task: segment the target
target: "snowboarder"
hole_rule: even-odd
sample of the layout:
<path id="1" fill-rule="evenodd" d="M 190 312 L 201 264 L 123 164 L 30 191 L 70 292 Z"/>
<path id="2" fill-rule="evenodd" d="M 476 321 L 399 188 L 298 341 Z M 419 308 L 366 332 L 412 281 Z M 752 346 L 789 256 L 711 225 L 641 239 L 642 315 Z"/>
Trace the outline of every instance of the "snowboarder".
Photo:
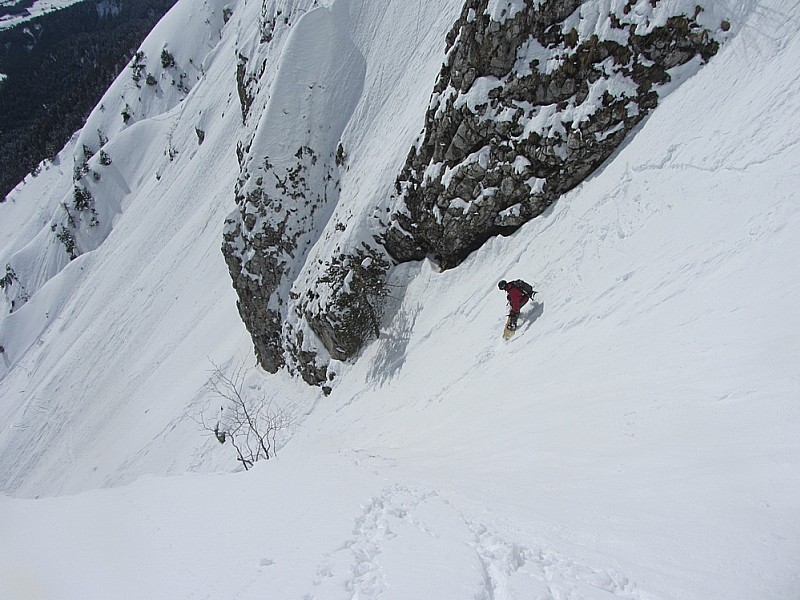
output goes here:
<path id="1" fill-rule="evenodd" d="M 498 288 L 506 292 L 508 301 L 511 308 L 506 327 L 510 331 L 514 331 L 517 326 L 517 318 L 522 307 L 536 294 L 531 285 L 520 279 L 508 282 L 504 280 L 499 281 Z"/>

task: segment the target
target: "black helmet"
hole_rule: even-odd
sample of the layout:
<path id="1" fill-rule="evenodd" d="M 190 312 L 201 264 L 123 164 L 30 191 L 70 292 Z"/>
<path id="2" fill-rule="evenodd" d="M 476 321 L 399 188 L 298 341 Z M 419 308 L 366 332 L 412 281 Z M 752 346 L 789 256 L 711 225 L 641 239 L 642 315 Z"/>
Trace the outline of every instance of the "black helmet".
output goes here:
<path id="1" fill-rule="evenodd" d="M 504 280 L 500 280 L 498 284 L 498 288 L 501 290 L 505 290 L 507 286 L 507 282 Z"/>

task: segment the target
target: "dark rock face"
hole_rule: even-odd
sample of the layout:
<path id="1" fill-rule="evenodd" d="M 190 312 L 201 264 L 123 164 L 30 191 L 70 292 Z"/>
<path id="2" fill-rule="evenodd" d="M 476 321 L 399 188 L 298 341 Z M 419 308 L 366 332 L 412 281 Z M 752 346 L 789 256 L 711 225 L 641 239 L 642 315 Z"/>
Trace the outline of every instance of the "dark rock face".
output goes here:
<path id="1" fill-rule="evenodd" d="M 366 246 L 372 237 L 361 235 L 355 240 L 344 234 L 349 224 L 361 216 L 338 206 L 346 157 L 341 139 L 363 90 L 367 63 L 351 36 L 349 14 L 340 7 L 320 7 L 310 0 L 279 10 L 274 3 L 262 3 L 257 48 L 247 41 L 237 63 L 236 80 L 243 121 L 254 125 L 250 139 L 240 141 L 237 148 L 240 172 L 235 193 L 237 206 L 225 223 L 223 251 L 238 298 L 238 310 L 252 338 L 259 363 L 271 373 L 283 368 L 302 377 L 308 384 L 323 385 L 333 376 L 328 373 L 329 360 L 349 358 L 360 349 L 380 318 L 373 312 L 380 309 L 381 289 L 388 267 L 384 249 Z"/>
<path id="2" fill-rule="evenodd" d="M 239 297 L 237 305 L 241 316 L 252 337 L 259 362 L 267 371 L 274 372 L 286 365 L 283 339 L 290 336 L 285 326 L 289 291 L 280 289 L 290 285 L 297 261 L 314 230 L 317 212 L 324 209 L 330 197 L 338 193 L 338 178 L 334 178 L 333 157 L 321 161 L 311 147 L 300 147 L 295 154 L 297 162 L 289 168 L 273 166 L 267 158 L 259 164 L 250 166 L 250 173 L 246 168 L 237 188 L 236 201 L 239 208 L 227 221 L 224 234 L 223 253 Z M 313 374 L 311 383 L 319 383 Z M 307 365 L 309 357 L 305 355 L 303 361 Z"/>
<path id="3" fill-rule="evenodd" d="M 324 303 L 309 303 L 306 307 L 306 319 L 333 359 L 346 360 L 356 354 L 370 337 L 379 337 L 380 322 L 383 312 L 385 298 L 388 294 L 385 283 L 389 263 L 381 252 L 365 244 L 350 255 L 341 255 L 330 260 L 319 282 L 327 287 L 328 301 Z"/>
<path id="4" fill-rule="evenodd" d="M 283 269 L 283 264 L 276 249 L 283 247 L 282 227 L 264 226 L 261 231 L 252 233 L 254 222 L 250 219 L 237 222 L 228 220 L 224 234 L 224 254 L 233 283 L 239 297 L 237 304 L 238 311 L 254 342 L 255 352 L 260 364 L 269 372 L 275 372 L 284 365 L 280 335 L 282 324 L 281 312 L 274 308 L 268 308 L 270 296 L 277 289 Z M 248 261 L 239 250 L 239 241 L 246 237 L 257 253 Z M 249 232 L 247 226 L 242 223 L 252 223 Z M 254 198 L 251 194 L 247 201 L 252 202 Z M 260 203 L 264 202 L 264 198 L 259 198 Z"/>
<path id="5" fill-rule="evenodd" d="M 525 8 L 500 23 L 487 13 L 488 0 L 468 0 L 448 39 L 449 53 L 430 102 L 421 143 L 412 149 L 395 185 L 402 208 L 393 214 L 394 227 L 388 229 L 383 239 L 387 251 L 401 263 L 433 255 L 444 269 L 454 267 L 492 236 L 511 233 L 539 214 L 562 194 L 576 186 L 605 161 L 633 128 L 658 105 L 657 86 L 671 81 L 667 70 L 697 58 L 706 62 L 719 48 L 711 33 L 697 23 L 700 6 L 693 16 L 675 15 L 643 34 L 631 2 L 616 14 L 599 15 L 609 23 L 607 39 L 597 37 L 598 26 L 580 27 L 588 18 L 599 19 L 590 10 L 584 18 L 579 0 L 526 1 Z M 592 31 L 584 38 L 578 31 Z"/>
<path id="6" fill-rule="evenodd" d="M 358 352 L 370 336 L 377 335 L 387 292 L 385 282 L 389 264 L 384 251 L 362 243 L 360 248 L 319 261 L 309 278 L 297 283 L 307 248 L 316 238 L 339 194 L 339 161 L 334 154 L 320 158 L 313 149 L 301 146 L 296 155 L 297 163 L 289 169 L 276 167 L 267 160 L 262 164 L 244 169 L 236 197 L 238 208 L 227 221 L 224 236 L 223 251 L 238 297 L 238 310 L 252 338 L 259 363 L 270 373 L 286 366 L 313 386 L 327 382 L 327 361 L 307 338 L 312 331 L 330 357 L 339 360 L 349 359 Z M 344 228 L 345 224 L 337 223 L 334 228 Z M 303 322 L 310 328 L 304 332 Z"/>

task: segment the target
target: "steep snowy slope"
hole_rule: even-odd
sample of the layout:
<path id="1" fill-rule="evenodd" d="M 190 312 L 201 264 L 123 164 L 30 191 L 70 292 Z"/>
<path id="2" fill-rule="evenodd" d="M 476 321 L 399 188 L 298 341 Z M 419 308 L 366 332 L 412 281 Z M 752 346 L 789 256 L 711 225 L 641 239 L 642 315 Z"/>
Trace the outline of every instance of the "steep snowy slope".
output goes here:
<path id="1" fill-rule="evenodd" d="M 179 422 L 189 431 L 197 433 L 191 419 L 182 420 L 188 404 L 205 382 L 210 359 L 223 363 L 245 341 L 219 247 L 229 195 L 235 180 L 238 106 L 222 89 L 235 90 L 228 64 L 209 55 L 205 77 L 192 87 L 193 105 L 167 82 L 140 90 L 126 72 L 108 92 L 78 140 L 103 132 L 112 139 L 104 146 L 112 164 L 102 166 L 98 153 L 89 160 L 90 168 L 100 173 L 99 182 L 87 175 L 100 223 L 91 227 L 84 216 L 75 236 L 81 256 L 70 262 L 63 245 L 50 231 L 65 220 L 62 203 L 72 205 L 73 145 L 68 146 L 54 165 L 16 191 L 13 201 L 3 204 L 4 223 L 20 232 L 18 238 L 6 233 L 4 259 L 27 274 L 25 293 L 31 299 L 0 322 L 0 343 L 4 346 L 2 391 L 4 488 L 12 490 L 26 480 L 30 493 L 82 489 L 117 479 L 138 453 L 161 465 L 154 470 L 164 473 L 176 458 L 172 452 L 152 454 L 151 445 Z M 223 3 L 204 2 L 201 8 L 183 3 L 168 14 L 142 48 L 155 58 L 167 40 L 181 38 L 183 52 L 172 50 L 179 65 L 209 53 L 210 29 L 219 43 L 235 45 L 235 38 L 219 41 Z M 150 102 L 149 117 L 112 135 L 124 106 L 133 106 L 132 94 Z M 195 130 L 204 110 L 218 116 L 204 125 L 207 142 L 199 146 Z M 79 144 L 75 156 L 85 156 Z"/>
<path id="2" fill-rule="evenodd" d="M 208 1 L 200 9 L 192 3 L 178 3 L 143 44 L 142 54 L 109 90 L 77 138 L 51 166 L 19 187 L 4 206 L 4 246 L 0 258 L 10 269 L 4 292 L 9 314 L 0 322 L 2 395 L 18 400 L 1 405 L 3 420 L 12 424 L 1 433 L 4 488 L 17 494 L 64 493 L 131 479 L 140 474 L 216 468 L 193 419 L 211 396 L 204 388 L 212 364 L 251 360 L 220 248 L 225 217 L 232 208 L 242 146 L 269 142 L 270 122 L 260 126 L 261 115 L 281 114 L 281 101 L 270 102 L 273 93 L 296 94 L 291 69 L 305 66 L 312 70 L 301 81 L 315 80 L 314 52 L 328 52 L 331 48 L 298 43 L 340 31 L 332 44 L 336 50 L 350 39 L 374 59 L 353 117 L 357 125 L 343 138 L 358 137 L 353 154 L 367 153 L 349 187 L 373 194 L 376 187 L 388 188 L 421 124 L 429 90 L 442 61 L 443 39 L 458 7 L 454 1 L 450 15 L 419 2 L 439 29 L 421 29 L 413 19 L 399 28 L 406 4 L 391 4 L 386 11 L 345 2 L 312 10 L 309 2 L 269 4 L 283 27 L 276 26 L 268 49 L 258 44 L 266 18 L 257 7 Z M 254 98 L 250 120 L 243 118 L 241 81 L 230 57 L 246 51 L 255 63 L 280 65 L 286 51 L 286 67 L 265 70 L 262 91 Z M 86 209 L 75 210 L 75 189 L 87 189 L 91 196 Z M 177 65 L 164 68 L 159 54 L 166 48 Z M 130 425 L 138 415 L 145 415 L 148 431 Z M 110 422 L 97 432 L 96 415 L 105 414 Z M 128 444 L 127 450 L 108 454 L 107 447 Z M 186 432 L 186 437 L 166 435 L 174 426 Z M 99 366 L 90 373 L 80 366 L 86 361 Z M 344 87 L 338 99 L 357 92 Z M 164 451 L 152 452 L 152 445 L 166 444 Z M 288 130 L 286 139 L 307 134 Z M 157 86 L 142 81 L 152 74 Z M 174 314 L 183 325 L 170 326 Z M 137 82 L 135 64 L 143 65 Z"/>
<path id="3" fill-rule="evenodd" d="M 604 169 L 511 237 L 494 239 L 454 270 L 440 273 L 428 262 L 406 264 L 393 274 L 394 301 L 378 339 L 355 363 L 339 364 L 330 397 L 279 374 L 250 373 L 247 392 L 261 391 L 303 416 L 277 458 L 247 473 L 143 478 L 128 486 L 44 499 L 0 498 L 0 596 L 58 598 L 490 598 L 793 599 L 800 593 L 800 376 L 800 262 L 800 99 L 800 11 L 793 1 L 754 2 L 738 15 L 737 32 L 711 63 L 670 96 Z M 181 104 L 114 137 L 112 168 L 124 169 L 122 157 L 150 144 L 159 149 L 120 179 L 136 182 L 105 242 L 70 263 L 0 325 L 3 362 L 0 472 L 5 490 L 19 496 L 54 495 L 128 482 L 140 475 L 234 468 L 234 454 L 198 428 L 191 416 L 219 404 L 203 388 L 212 361 L 224 367 L 252 357 L 219 248 L 237 171 L 235 147 L 241 117 L 229 61 L 237 42 L 227 35 L 233 14 L 196 87 Z M 522 276 L 540 291 L 513 341 L 500 340 L 505 300 L 495 281 Z M 419 115 L 393 115 L 362 122 L 414 139 Z M 71 183 L 71 165 L 59 176 L 57 165 L 28 185 L 40 192 Z M 39 210 L 17 201 L 18 229 L 23 232 Z M 203 108 L 205 142 L 189 146 L 196 112 Z M 184 143 L 170 162 L 169 138 Z M 348 135 L 368 137 L 370 129 L 359 126 Z M 3 244 L 17 243 L 3 224 Z M 364 186 L 380 186 L 359 169 Z M 372 114 L 365 104 L 354 115 Z"/>

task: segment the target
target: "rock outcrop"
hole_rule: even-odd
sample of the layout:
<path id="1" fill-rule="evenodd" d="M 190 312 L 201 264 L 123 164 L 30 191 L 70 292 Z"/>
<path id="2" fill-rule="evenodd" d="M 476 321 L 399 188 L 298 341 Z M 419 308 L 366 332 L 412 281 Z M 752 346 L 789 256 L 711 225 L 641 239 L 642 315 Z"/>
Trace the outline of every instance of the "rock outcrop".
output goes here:
<path id="1" fill-rule="evenodd" d="M 258 120 L 251 138 L 238 147 L 240 174 L 235 192 L 237 208 L 227 219 L 222 249 L 238 296 L 238 310 L 251 335 L 259 363 L 271 373 L 285 366 L 311 384 L 322 384 L 328 380 L 327 366 L 330 359 L 348 357 L 364 343 L 361 335 L 354 335 L 354 325 L 336 311 L 346 303 L 348 314 L 366 314 L 361 302 L 366 289 L 363 274 L 370 273 L 387 262 L 373 259 L 371 267 L 362 266 L 369 257 L 356 248 L 348 255 L 314 258 L 311 252 L 334 225 L 331 218 L 339 201 L 343 150 L 339 141 L 360 96 L 366 68 L 365 61 L 349 35 L 347 6 L 317 7 L 311 0 L 294 5 L 291 13 L 262 11 L 258 52 L 250 58 L 240 55 L 236 74 L 243 120 Z M 265 67 L 273 61 L 281 66 L 272 71 Z"/>
<path id="2" fill-rule="evenodd" d="M 317 212 L 325 211 L 329 196 L 338 194 L 338 182 L 329 160 L 320 160 L 312 148 L 303 146 L 297 149 L 297 162 L 289 168 L 274 166 L 267 157 L 253 169 L 254 175 L 240 179 L 235 200 L 240 209 L 228 219 L 224 235 L 224 255 L 239 297 L 238 306 L 239 312 L 252 337 L 259 362 L 267 371 L 274 372 L 286 364 L 284 353 L 287 332 L 284 327 L 290 296 L 291 279 L 297 270 L 295 259 L 310 242 L 316 227 Z M 318 374 L 309 374 L 305 377 L 311 383 L 319 383 Z M 304 356 L 304 364 L 309 364 L 309 356 Z M 302 339 L 295 345 L 302 349 Z"/>
<path id="3" fill-rule="evenodd" d="M 664 15 L 656 0 L 629 2 L 616 12 L 599 12 L 600 3 L 583 3 L 578 0 L 503 2 L 469 0 L 448 38 L 449 54 L 432 95 L 420 144 L 412 149 L 396 185 L 400 205 L 384 238 L 385 248 L 400 262 L 433 256 L 444 270 L 455 266 L 492 236 L 512 233 L 585 178 L 606 160 L 635 126 L 658 105 L 658 87 L 671 82 L 670 70 L 693 61 L 706 62 L 719 47 L 713 32 L 697 23 L 703 9 L 697 5 L 693 14 Z"/>

